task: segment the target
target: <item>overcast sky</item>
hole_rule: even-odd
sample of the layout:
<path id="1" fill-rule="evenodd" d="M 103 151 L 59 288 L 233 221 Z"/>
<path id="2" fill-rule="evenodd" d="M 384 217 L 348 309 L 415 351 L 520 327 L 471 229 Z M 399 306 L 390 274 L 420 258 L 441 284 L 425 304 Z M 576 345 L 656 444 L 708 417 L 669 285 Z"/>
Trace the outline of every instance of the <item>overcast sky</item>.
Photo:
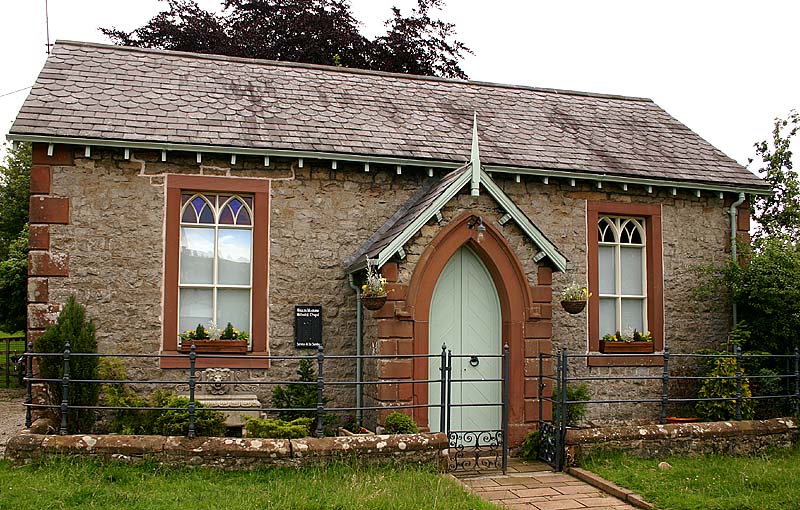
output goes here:
<path id="1" fill-rule="evenodd" d="M 775 116 L 785 117 L 791 108 L 800 109 L 800 44 L 797 29 L 800 18 L 800 0 L 719 1 L 706 0 L 634 1 L 449 0 L 440 17 L 457 25 L 458 38 L 475 51 L 461 65 L 472 80 L 648 97 L 741 164 L 754 156 L 753 143 L 769 137 Z M 2 56 L 0 83 L 0 132 L 7 133 L 28 91 L 2 95 L 32 85 L 45 60 L 45 0 L 0 0 L 0 49 Z M 108 25 L 130 30 L 142 25 L 167 4 L 156 0 L 49 0 L 50 39 L 108 42 L 96 27 Z M 368 36 L 380 33 L 393 5 L 406 9 L 417 3 L 413 0 L 351 0 L 353 11 Z M 204 9 L 217 10 L 222 3 L 218 0 L 197 0 Z"/>

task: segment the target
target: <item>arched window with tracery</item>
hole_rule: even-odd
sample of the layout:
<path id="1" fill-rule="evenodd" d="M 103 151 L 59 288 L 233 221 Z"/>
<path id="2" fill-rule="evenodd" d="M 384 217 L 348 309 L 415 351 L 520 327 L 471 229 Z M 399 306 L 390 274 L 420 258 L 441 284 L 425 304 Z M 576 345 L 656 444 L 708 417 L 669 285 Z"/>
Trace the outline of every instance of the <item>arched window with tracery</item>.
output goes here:
<path id="1" fill-rule="evenodd" d="M 181 202 L 178 313 L 178 332 L 196 328 L 198 324 L 206 325 L 212 320 L 222 329 L 229 323 L 241 331 L 251 331 L 251 298 L 253 278 L 253 196 L 183 192 L 181 196 Z"/>
<path id="2" fill-rule="evenodd" d="M 647 331 L 647 281 L 645 220 L 641 218 L 632 218 L 604 216 L 599 218 L 597 226 L 598 258 L 599 330 L 600 335 L 613 334 L 617 331 L 625 333 L 634 330 L 641 332 Z"/>

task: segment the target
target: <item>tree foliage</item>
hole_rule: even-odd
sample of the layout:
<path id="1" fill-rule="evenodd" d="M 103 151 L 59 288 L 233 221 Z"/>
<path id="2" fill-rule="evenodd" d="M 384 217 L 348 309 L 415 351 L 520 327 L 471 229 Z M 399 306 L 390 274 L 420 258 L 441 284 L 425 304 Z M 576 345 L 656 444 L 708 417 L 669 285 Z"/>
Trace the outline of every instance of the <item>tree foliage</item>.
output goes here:
<path id="1" fill-rule="evenodd" d="M 0 259 L 0 330 L 14 332 L 24 329 L 26 325 L 27 295 L 28 244 L 29 240 L 27 225 L 7 246 L 5 258 Z"/>
<path id="2" fill-rule="evenodd" d="M 167 0 L 168 8 L 155 16 L 143 26 L 127 32 L 113 27 L 99 29 L 115 43 L 122 45 L 327 65 L 336 65 L 366 69 L 455 78 L 467 78 L 458 64 L 464 53 L 472 53 L 464 44 L 454 39 L 455 25 L 431 17 L 431 11 L 443 7 L 443 0 L 417 0 L 417 6 L 407 17 L 397 8 L 392 8 L 392 18 L 386 21 L 387 33 L 371 40 L 360 33 L 358 20 L 353 17 L 348 0 L 223 0 L 221 14 L 204 11 L 194 0 Z"/>
<path id="3" fill-rule="evenodd" d="M 21 144 L 16 148 L 10 148 L 3 163 L 0 167 L 0 259 L 6 257 L 12 241 L 18 238 L 28 221 L 31 157 L 31 144 Z"/>
<path id="4" fill-rule="evenodd" d="M 4 162 L 0 166 L 0 330 L 11 332 L 24 329 L 26 325 L 28 232 L 27 225 L 28 219 L 31 159 L 31 144 L 21 144 L 17 147 L 9 149 Z"/>
<path id="5" fill-rule="evenodd" d="M 755 144 L 756 154 L 761 158 L 763 167 L 758 171 L 772 187 L 772 194 L 759 196 L 753 203 L 753 214 L 758 223 L 754 237 L 757 244 L 768 238 L 779 239 L 796 245 L 800 239 L 800 182 L 797 171 L 793 169 L 791 143 L 800 128 L 800 115 L 795 111 L 791 111 L 786 119 L 775 119 L 771 142 L 763 141 Z"/>
<path id="6" fill-rule="evenodd" d="M 750 335 L 741 342 L 744 349 L 761 350 L 778 354 L 791 353 L 795 347 L 800 347 L 800 337 L 796 334 L 800 329 L 800 246 L 787 243 L 781 238 L 766 238 L 759 242 L 758 250 L 742 246 L 747 263 L 741 264 L 730 261 L 711 275 L 711 281 L 724 286 L 737 306 L 738 320 L 747 322 Z"/>
<path id="7" fill-rule="evenodd" d="M 698 398 L 719 399 L 735 399 L 737 395 L 737 377 L 736 360 L 732 358 L 717 358 L 709 375 L 711 379 L 705 379 L 698 393 Z M 712 400 L 698 402 L 695 407 L 699 418 L 704 421 L 724 421 L 736 419 L 736 409 L 737 405 L 735 400 Z M 754 418 L 754 401 L 749 399 L 752 395 L 750 390 L 749 379 L 745 377 L 741 379 L 741 385 L 740 389 L 742 400 L 740 409 L 741 413 L 741 418 L 746 420 Z"/>

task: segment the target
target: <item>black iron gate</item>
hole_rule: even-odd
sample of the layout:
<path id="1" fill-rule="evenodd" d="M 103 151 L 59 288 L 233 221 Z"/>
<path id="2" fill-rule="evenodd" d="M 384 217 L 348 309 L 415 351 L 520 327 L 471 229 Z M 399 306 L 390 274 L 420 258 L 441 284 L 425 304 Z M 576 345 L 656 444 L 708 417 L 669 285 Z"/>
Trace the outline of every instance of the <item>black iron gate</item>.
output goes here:
<path id="1" fill-rule="evenodd" d="M 539 353 L 539 381 L 538 385 L 539 393 L 539 431 L 540 435 L 539 458 L 550 465 L 555 470 L 560 471 L 564 468 L 566 425 L 566 397 L 567 358 L 566 351 L 560 350 L 554 358 L 551 354 Z M 551 406 L 551 417 L 549 421 L 544 419 L 544 402 L 549 402 Z M 545 363 L 546 359 L 555 364 L 550 375 L 545 375 Z M 553 389 L 550 396 L 544 396 L 549 388 Z"/>
<path id="2" fill-rule="evenodd" d="M 454 355 L 449 349 L 446 356 L 442 355 L 442 380 L 446 381 L 442 388 L 442 400 L 445 404 L 445 411 L 442 415 L 441 429 L 448 433 L 450 458 L 449 467 L 450 472 L 480 472 L 501 470 L 504 475 L 507 471 L 508 459 L 508 447 L 507 440 L 509 415 L 508 411 L 509 371 L 509 348 L 506 344 L 501 355 Z M 501 407 L 501 428 L 493 430 L 451 430 L 451 415 L 453 408 L 462 408 L 465 407 Z M 468 358 L 472 361 L 482 358 L 500 358 L 502 362 L 501 379 L 453 379 L 452 362 L 453 358 Z M 492 383 L 499 382 L 503 385 L 501 402 L 473 403 L 455 403 L 451 402 L 453 384 L 462 384 L 466 382 L 473 383 Z"/>

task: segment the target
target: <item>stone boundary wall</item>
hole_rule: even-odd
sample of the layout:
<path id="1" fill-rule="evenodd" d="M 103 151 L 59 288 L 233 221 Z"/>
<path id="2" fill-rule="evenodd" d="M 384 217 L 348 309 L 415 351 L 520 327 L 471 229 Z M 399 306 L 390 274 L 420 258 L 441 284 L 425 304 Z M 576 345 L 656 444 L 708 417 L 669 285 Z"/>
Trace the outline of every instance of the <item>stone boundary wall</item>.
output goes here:
<path id="1" fill-rule="evenodd" d="M 672 455 L 699 455 L 715 453 L 730 455 L 753 455 L 771 447 L 791 447 L 798 441 L 798 424 L 793 418 L 778 418 L 767 420 L 749 420 L 734 422 L 704 422 L 681 424 L 630 426 L 576 430 L 567 430 L 566 441 L 566 466 L 575 465 L 580 458 L 598 450 L 621 450 L 645 458 L 660 458 Z"/>
<path id="2" fill-rule="evenodd" d="M 297 467 L 322 465 L 338 461 L 354 461 L 364 464 L 392 463 L 401 464 L 423 464 L 435 466 L 445 471 L 448 463 L 448 438 L 442 433 L 431 434 L 385 435 L 290 439 L 269 439 L 206 437 L 191 439 L 180 436 L 131 435 L 42 435 L 23 432 L 11 438 L 7 445 L 6 458 L 18 464 L 25 464 L 58 456 L 69 456 L 136 463 L 149 459 L 164 465 L 176 467 L 186 466 L 225 469 L 253 469 L 273 467 Z"/>

